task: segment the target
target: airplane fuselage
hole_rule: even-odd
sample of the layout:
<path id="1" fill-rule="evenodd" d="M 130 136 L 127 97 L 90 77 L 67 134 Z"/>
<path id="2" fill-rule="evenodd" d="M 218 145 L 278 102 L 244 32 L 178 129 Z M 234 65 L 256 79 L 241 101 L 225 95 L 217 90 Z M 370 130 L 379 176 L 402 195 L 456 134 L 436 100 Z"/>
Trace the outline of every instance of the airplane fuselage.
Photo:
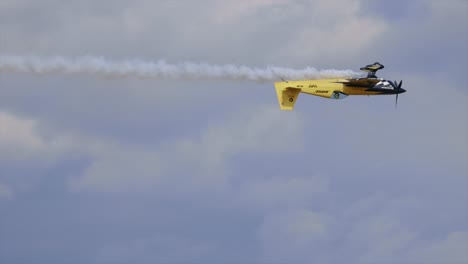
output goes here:
<path id="1" fill-rule="evenodd" d="M 283 82 L 278 82 L 288 87 L 300 89 L 300 92 L 303 93 L 327 98 L 331 98 L 333 92 L 339 92 L 348 95 L 373 95 L 394 94 L 401 93 L 401 91 L 397 91 L 393 89 L 390 85 L 385 85 L 386 80 L 380 80 L 375 84 L 367 86 L 358 86 L 346 85 L 347 79 L 322 79 L 318 80 L 293 81 Z M 383 85 L 379 85 L 380 82 Z"/>
<path id="2" fill-rule="evenodd" d="M 405 90 L 400 88 L 396 89 L 395 84 L 393 85 L 388 80 L 373 78 L 359 78 L 355 79 L 326 79 L 312 80 L 276 82 L 275 85 L 281 109 L 286 110 L 292 110 L 293 107 L 299 93 L 309 94 L 331 99 L 342 99 L 350 95 L 382 95 L 397 94 L 405 92 Z"/>

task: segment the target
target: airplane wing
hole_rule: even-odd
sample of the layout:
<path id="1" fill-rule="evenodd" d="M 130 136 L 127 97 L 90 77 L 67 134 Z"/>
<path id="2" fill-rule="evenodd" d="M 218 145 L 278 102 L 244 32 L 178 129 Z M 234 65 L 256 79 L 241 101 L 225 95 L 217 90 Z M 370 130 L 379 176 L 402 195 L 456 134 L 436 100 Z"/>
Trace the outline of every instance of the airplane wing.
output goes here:
<path id="1" fill-rule="evenodd" d="M 281 85 L 276 85 L 275 83 L 275 86 L 279 103 L 281 109 L 284 110 L 293 110 L 296 101 L 301 90 L 297 88 L 287 87 L 281 87 Z"/>
<path id="2" fill-rule="evenodd" d="M 370 88 L 377 84 L 380 80 L 373 78 L 361 78 L 359 79 L 347 79 L 346 81 L 340 82 L 347 86 L 358 87 L 366 88 Z"/>

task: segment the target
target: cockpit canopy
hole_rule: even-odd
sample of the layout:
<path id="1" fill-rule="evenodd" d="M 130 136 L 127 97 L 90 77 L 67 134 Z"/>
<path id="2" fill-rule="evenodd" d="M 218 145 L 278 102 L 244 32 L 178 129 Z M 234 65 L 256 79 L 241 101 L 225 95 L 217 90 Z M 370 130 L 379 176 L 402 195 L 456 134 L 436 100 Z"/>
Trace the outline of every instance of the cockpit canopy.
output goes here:
<path id="1" fill-rule="evenodd" d="M 386 80 L 380 79 L 381 81 L 378 82 L 375 86 L 375 88 L 388 89 L 393 89 L 394 87 L 390 81 Z"/>

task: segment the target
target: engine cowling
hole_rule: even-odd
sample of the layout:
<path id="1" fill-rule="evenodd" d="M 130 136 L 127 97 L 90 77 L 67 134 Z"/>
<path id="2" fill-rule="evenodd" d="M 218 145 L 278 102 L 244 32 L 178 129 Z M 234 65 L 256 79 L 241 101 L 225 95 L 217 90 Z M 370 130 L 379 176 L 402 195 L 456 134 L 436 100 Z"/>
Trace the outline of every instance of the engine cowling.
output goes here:
<path id="1" fill-rule="evenodd" d="M 331 96 L 330 99 L 334 99 L 338 100 L 339 99 L 343 99 L 347 97 L 348 95 L 341 92 L 335 91 L 334 91 Z"/>

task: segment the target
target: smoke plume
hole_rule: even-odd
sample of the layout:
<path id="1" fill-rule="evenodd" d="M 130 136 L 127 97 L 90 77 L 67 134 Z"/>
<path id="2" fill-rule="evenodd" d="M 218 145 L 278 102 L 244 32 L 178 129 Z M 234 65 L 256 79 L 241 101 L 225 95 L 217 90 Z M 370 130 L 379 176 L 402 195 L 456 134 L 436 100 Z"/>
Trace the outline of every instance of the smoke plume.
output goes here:
<path id="1" fill-rule="evenodd" d="M 223 65 L 214 65 L 205 63 L 185 62 L 174 64 L 170 64 L 163 60 L 159 60 L 154 62 L 138 60 L 118 61 L 114 61 L 99 57 L 94 57 L 90 56 L 74 58 L 60 57 L 47 57 L 25 56 L 8 55 L 4 56 L 0 56 L 0 72 L 15 72 L 41 74 L 63 73 L 68 74 L 88 74 L 106 77 L 122 77 L 168 79 L 222 79 L 263 82 L 266 81 L 277 81 L 281 79 L 292 80 L 347 77 L 355 77 L 361 75 L 351 70 L 320 70 L 310 67 L 302 69 L 295 69 L 280 67 L 269 66 L 264 68 L 253 68 L 248 66 L 227 64 Z"/>

